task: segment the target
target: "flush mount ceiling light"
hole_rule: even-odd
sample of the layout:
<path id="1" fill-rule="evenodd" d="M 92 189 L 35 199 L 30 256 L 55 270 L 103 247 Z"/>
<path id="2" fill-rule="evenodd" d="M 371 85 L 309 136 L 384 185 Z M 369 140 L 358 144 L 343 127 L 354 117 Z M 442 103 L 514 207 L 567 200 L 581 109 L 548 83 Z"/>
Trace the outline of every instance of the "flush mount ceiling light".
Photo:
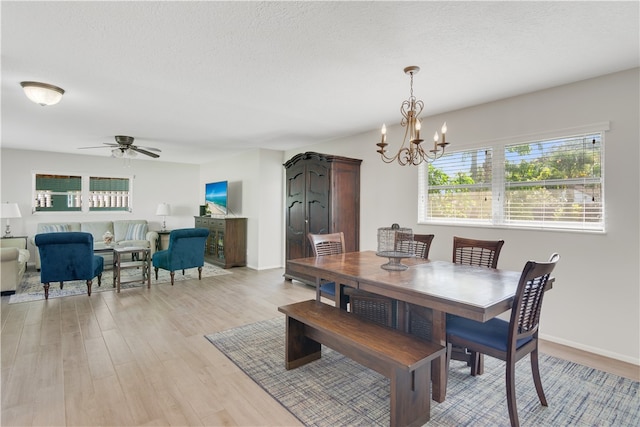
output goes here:
<path id="1" fill-rule="evenodd" d="M 57 104 L 62 99 L 62 95 L 66 92 L 62 88 L 45 83 L 28 81 L 25 81 L 20 83 L 23 88 L 26 95 L 30 100 L 42 106 L 48 106 Z"/>
<path id="2" fill-rule="evenodd" d="M 442 127 L 442 140 L 436 131 L 433 138 L 434 142 L 433 150 L 424 150 L 422 146 L 423 139 L 420 138 L 421 120 L 419 116 L 425 106 L 422 100 L 417 100 L 413 93 L 413 76 L 419 72 L 420 68 L 417 66 L 409 66 L 404 69 L 405 74 L 410 75 L 410 97 L 402 103 L 401 108 L 402 119 L 401 126 L 406 128 L 405 135 L 399 150 L 396 154 L 391 157 L 387 156 L 386 127 L 383 123 L 381 134 L 381 141 L 376 144 L 379 148 L 377 151 L 385 163 L 390 163 L 396 160 L 401 166 L 410 165 L 418 165 L 424 161 L 428 162 L 436 159 L 442 156 L 448 143 L 444 137 L 447 131 L 446 122 Z"/>

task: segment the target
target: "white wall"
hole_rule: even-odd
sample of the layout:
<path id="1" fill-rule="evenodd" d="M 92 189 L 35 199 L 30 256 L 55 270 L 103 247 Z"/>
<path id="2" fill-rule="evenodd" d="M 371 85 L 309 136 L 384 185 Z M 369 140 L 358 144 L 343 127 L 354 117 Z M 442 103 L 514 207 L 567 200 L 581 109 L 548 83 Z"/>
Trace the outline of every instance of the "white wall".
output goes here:
<path id="1" fill-rule="evenodd" d="M 259 149 L 233 157 L 227 157 L 202 165 L 200 175 L 200 199 L 203 204 L 205 183 L 225 180 L 229 181 L 229 196 L 230 216 L 247 218 L 247 266 L 256 269 L 274 268 L 283 266 L 283 231 L 282 227 L 283 209 L 282 189 L 283 183 L 283 153 L 279 151 Z"/>
<path id="2" fill-rule="evenodd" d="M 198 215 L 199 169 L 197 165 L 180 164 L 150 160 L 131 160 L 130 167 L 124 167 L 124 160 L 106 157 L 8 149 L 2 148 L 0 161 L 1 168 L 0 201 L 18 203 L 23 218 L 11 220 L 11 227 L 14 235 L 34 236 L 38 222 L 73 221 L 96 221 L 120 219 L 146 219 L 149 223 L 150 229 L 161 229 L 162 218 L 155 215 L 157 205 L 162 202 L 171 203 L 171 215 L 166 217 L 166 226 L 170 229 L 194 226 L 194 215 Z M 90 174 L 100 176 L 134 176 L 133 185 L 133 211 L 129 213 L 122 212 L 100 213 L 63 212 L 57 213 L 31 212 L 32 176 L 36 172 L 47 172 L 77 174 Z M 34 247 L 28 245 L 34 259 Z"/>
<path id="3" fill-rule="evenodd" d="M 640 290 L 639 267 L 640 262 L 639 197 L 640 193 L 639 108 L 639 70 L 635 69 L 602 77 L 448 113 L 425 119 L 421 127 L 426 135 L 439 129 L 443 121 L 448 122 L 450 149 L 480 145 L 484 142 L 557 132 L 561 136 L 568 129 L 609 121 L 611 130 L 605 133 L 605 154 L 606 234 L 596 234 L 452 226 L 417 225 L 417 168 L 382 163 L 376 151 L 380 136 L 377 130 L 364 134 L 286 152 L 285 158 L 306 150 L 363 159 L 361 174 L 361 250 L 376 250 L 377 228 L 389 226 L 394 222 L 413 228 L 415 233 L 432 233 L 436 235 L 430 253 L 432 259 L 450 260 L 452 256 L 452 236 L 457 235 L 483 239 L 505 239 L 498 267 L 520 271 L 528 259 L 546 260 L 552 252 L 559 252 L 562 258 L 554 273 L 557 279 L 554 289 L 546 296 L 541 334 L 547 339 L 640 365 Z M 388 128 L 387 139 L 391 150 L 398 145 L 403 134 L 398 126 Z"/>

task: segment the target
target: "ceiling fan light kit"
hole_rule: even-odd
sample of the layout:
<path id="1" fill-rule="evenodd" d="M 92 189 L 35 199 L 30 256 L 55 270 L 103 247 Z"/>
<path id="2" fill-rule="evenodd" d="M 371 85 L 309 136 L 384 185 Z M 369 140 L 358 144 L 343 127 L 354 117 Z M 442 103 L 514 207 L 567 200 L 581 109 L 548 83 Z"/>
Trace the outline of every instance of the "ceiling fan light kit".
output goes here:
<path id="1" fill-rule="evenodd" d="M 47 106 L 54 105 L 60 102 L 65 91 L 61 88 L 50 84 L 30 81 L 24 81 L 20 83 L 27 97 L 32 101 L 42 106 Z"/>

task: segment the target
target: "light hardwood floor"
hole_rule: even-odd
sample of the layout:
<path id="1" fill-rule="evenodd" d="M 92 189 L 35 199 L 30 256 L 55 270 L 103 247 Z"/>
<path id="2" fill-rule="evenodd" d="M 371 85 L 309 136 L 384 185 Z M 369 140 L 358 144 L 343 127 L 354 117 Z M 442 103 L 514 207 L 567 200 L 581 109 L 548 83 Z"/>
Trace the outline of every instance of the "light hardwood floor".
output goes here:
<path id="1" fill-rule="evenodd" d="M 8 297 L 3 297 L 1 303 L 1 426 L 97 426 L 154 425 L 297 426 L 301 423 L 251 380 L 204 338 L 206 334 L 280 316 L 277 306 L 316 297 L 313 289 L 297 282 L 284 281 L 282 268 L 258 272 L 248 268 L 234 268 L 231 275 L 161 285 L 125 290 L 120 293 L 106 292 L 28 303 L 8 304 Z M 545 342 L 544 352 L 638 380 L 638 367 Z"/>

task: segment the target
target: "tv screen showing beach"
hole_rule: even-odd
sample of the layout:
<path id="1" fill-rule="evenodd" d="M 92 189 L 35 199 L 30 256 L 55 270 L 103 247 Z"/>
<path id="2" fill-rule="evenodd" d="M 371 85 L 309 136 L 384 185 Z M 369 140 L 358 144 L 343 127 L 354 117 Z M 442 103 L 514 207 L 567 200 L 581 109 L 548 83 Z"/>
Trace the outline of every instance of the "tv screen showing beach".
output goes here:
<path id="1" fill-rule="evenodd" d="M 205 202 L 208 207 L 209 212 L 213 215 L 227 215 L 228 181 L 221 181 L 223 182 L 207 183 L 205 187 Z"/>

